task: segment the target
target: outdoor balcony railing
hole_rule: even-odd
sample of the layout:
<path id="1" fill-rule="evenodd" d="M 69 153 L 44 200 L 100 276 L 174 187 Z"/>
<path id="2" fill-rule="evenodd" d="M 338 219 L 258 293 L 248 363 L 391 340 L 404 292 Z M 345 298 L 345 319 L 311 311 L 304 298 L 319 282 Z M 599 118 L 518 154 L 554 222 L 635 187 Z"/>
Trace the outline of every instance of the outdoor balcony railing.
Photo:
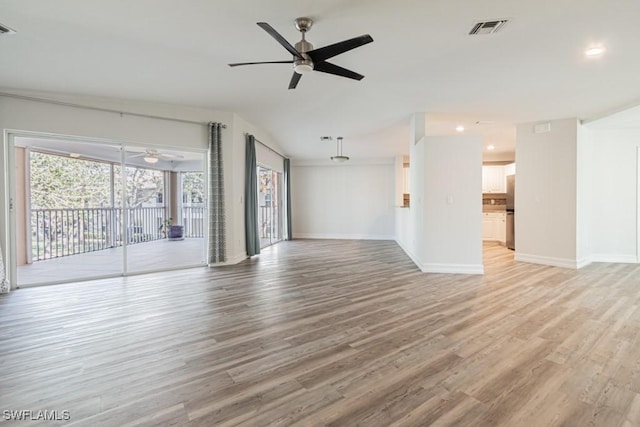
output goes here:
<path id="1" fill-rule="evenodd" d="M 185 226 L 184 232 L 184 236 L 188 238 L 201 238 L 205 236 L 205 207 L 189 206 L 190 207 L 184 206 L 182 209 L 182 218 L 181 225 Z"/>
<path id="2" fill-rule="evenodd" d="M 162 239 L 166 236 L 163 226 L 166 218 L 166 211 L 164 207 L 139 207 L 126 209 L 114 208 L 52 209 L 33 209 L 31 217 L 31 237 L 32 259 L 36 261 L 96 251 L 122 246 L 125 241 L 129 245 Z M 204 207 L 183 207 L 185 237 L 204 237 Z M 126 216 L 126 226 L 123 234 L 123 211 Z"/>

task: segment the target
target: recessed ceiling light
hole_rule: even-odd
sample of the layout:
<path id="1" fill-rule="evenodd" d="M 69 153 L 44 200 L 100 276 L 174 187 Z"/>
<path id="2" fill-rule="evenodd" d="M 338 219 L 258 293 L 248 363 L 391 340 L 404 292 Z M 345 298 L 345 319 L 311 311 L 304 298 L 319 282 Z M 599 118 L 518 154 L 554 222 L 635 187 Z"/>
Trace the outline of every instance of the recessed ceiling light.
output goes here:
<path id="1" fill-rule="evenodd" d="M 464 126 L 460 125 L 459 125 L 454 129 L 458 132 L 463 132 L 465 130 Z"/>
<path id="2" fill-rule="evenodd" d="M 595 46 L 592 46 L 586 49 L 585 52 L 585 56 L 590 57 L 594 57 L 601 56 L 606 50 L 603 46 L 599 45 Z"/>
<path id="3" fill-rule="evenodd" d="M 72 158 L 78 158 L 82 156 L 78 153 L 69 153 L 69 156 Z"/>
<path id="4" fill-rule="evenodd" d="M 487 150 L 491 151 L 495 150 L 495 146 L 492 144 L 491 144 L 487 146 Z"/>

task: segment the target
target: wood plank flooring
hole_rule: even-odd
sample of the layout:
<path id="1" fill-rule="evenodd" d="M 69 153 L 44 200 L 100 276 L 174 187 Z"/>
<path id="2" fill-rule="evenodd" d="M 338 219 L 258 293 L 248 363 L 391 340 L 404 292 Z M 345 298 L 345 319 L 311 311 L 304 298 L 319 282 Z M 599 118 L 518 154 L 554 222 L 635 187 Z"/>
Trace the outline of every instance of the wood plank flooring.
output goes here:
<path id="1" fill-rule="evenodd" d="M 90 426 L 171 425 L 218 426 L 308 425 L 353 426 L 640 426 L 640 265 L 595 264 L 578 271 L 514 262 L 513 253 L 495 244 L 485 244 L 485 276 L 422 274 L 393 241 L 298 240 L 271 246 L 258 257 L 230 267 L 190 270 L 19 290 L 0 298 L 0 424 L 13 425 L 4 419 L 4 410 L 69 411 L 70 421 L 27 423 Z"/>

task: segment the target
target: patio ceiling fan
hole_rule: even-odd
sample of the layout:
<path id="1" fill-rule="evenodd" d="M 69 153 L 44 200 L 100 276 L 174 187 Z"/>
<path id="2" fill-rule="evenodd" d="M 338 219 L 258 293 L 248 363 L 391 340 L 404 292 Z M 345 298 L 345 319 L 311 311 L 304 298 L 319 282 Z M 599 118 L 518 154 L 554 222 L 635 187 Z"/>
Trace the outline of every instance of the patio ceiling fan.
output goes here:
<path id="1" fill-rule="evenodd" d="M 146 163 L 153 164 L 157 163 L 160 159 L 165 160 L 179 160 L 185 157 L 177 154 L 163 153 L 156 150 L 148 149 L 144 151 L 146 152 L 139 153 L 128 157 L 131 158 L 142 157 Z"/>
<path id="2" fill-rule="evenodd" d="M 305 17 L 295 19 L 295 26 L 301 33 L 302 39 L 293 46 L 280 34 L 266 22 L 258 22 L 257 24 L 270 35 L 294 57 L 290 60 L 258 62 L 233 63 L 227 65 L 231 67 L 261 64 L 277 64 L 284 63 L 293 64 L 294 71 L 288 89 L 295 89 L 303 73 L 317 71 L 357 80 L 364 79 L 363 75 L 328 62 L 326 60 L 366 44 L 373 42 L 372 37 L 367 34 L 316 49 L 305 38 L 305 34 L 312 28 L 313 20 Z"/>

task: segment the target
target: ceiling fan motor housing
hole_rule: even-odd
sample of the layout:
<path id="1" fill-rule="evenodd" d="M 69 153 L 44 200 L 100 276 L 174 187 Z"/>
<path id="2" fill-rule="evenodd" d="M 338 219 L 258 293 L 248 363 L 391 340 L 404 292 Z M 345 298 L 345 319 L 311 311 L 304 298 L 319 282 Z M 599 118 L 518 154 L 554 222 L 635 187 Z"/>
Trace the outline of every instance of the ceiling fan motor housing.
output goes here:
<path id="1" fill-rule="evenodd" d="M 306 53 L 307 52 L 313 50 L 313 45 L 305 40 L 303 39 L 295 44 L 296 50 L 301 53 L 303 59 L 298 58 L 294 57 L 294 70 L 299 73 L 302 73 L 312 71 L 314 67 L 313 61 L 311 59 Z"/>

